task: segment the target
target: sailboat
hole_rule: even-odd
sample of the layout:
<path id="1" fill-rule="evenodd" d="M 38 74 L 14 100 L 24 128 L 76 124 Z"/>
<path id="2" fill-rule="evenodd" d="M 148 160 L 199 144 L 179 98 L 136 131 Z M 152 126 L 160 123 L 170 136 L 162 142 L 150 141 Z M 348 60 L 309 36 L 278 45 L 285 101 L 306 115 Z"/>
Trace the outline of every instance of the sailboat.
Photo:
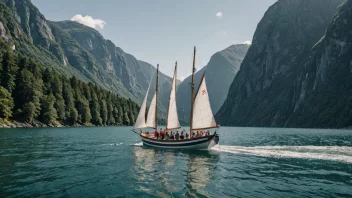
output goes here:
<path id="1" fill-rule="evenodd" d="M 164 140 L 149 136 L 148 133 L 142 132 L 142 129 L 149 128 L 156 130 L 158 129 L 158 114 L 157 110 L 158 98 L 158 83 L 159 65 L 157 65 L 156 84 L 155 92 L 151 101 L 147 116 L 147 120 L 145 117 L 146 113 L 147 99 L 150 87 L 150 84 L 142 104 L 134 126 L 133 131 L 139 135 L 143 141 L 143 145 L 157 148 L 176 149 L 209 149 L 219 143 L 219 138 L 217 131 L 219 127 L 216 123 L 214 116 L 211 109 L 205 78 L 205 73 L 203 74 L 196 94 L 194 94 L 195 90 L 194 82 L 195 66 L 196 48 L 194 47 L 193 65 L 191 87 L 191 100 L 190 123 L 190 137 L 194 132 L 215 129 L 215 132 L 206 136 L 202 136 L 188 139 L 172 140 Z M 179 121 L 177 112 L 176 97 L 177 63 L 176 61 L 169 100 L 168 107 L 166 125 L 166 131 L 174 131 L 181 128 Z M 137 132 L 138 128 L 141 132 Z"/>

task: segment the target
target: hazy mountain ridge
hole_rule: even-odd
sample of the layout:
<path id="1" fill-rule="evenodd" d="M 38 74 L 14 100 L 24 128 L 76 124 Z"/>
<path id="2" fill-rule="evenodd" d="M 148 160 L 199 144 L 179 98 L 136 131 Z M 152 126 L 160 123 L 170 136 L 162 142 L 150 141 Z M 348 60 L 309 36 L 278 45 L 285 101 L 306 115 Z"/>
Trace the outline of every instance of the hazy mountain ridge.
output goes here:
<path id="1" fill-rule="evenodd" d="M 217 117 L 221 124 L 241 126 L 267 126 L 284 127 L 289 119 L 289 126 L 300 127 L 304 126 L 311 127 L 314 125 L 303 125 L 291 117 L 297 107 L 296 101 L 300 93 L 298 86 L 301 81 L 297 79 L 306 61 L 310 57 L 315 56 L 311 49 L 321 39 L 331 22 L 334 15 L 337 11 L 337 7 L 344 1 L 322 0 L 323 1 L 306 0 L 296 0 L 298 1 L 280 0 L 270 7 L 258 25 L 257 29 L 253 38 L 253 43 L 249 50 L 243 62 L 239 71 L 232 84 L 226 101 L 218 113 Z M 312 116 L 319 118 L 319 112 L 315 112 L 318 114 Z M 319 103 L 318 99 L 313 103 Z"/>
<path id="2" fill-rule="evenodd" d="M 235 76 L 239 70 L 241 64 L 247 52 L 249 45 L 243 44 L 233 45 L 221 51 L 214 54 L 207 65 L 195 73 L 195 90 L 197 90 L 201 77 L 205 71 L 205 76 L 210 99 L 211 106 L 214 114 L 217 112 L 225 100 L 230 86 Z M 191 76 L 189 76 L 177 87 L 177 98 L 178 114 L 181 120 L 188 122 L 190 113 L 190 102 L 191 92 L 190 88 Z"/>

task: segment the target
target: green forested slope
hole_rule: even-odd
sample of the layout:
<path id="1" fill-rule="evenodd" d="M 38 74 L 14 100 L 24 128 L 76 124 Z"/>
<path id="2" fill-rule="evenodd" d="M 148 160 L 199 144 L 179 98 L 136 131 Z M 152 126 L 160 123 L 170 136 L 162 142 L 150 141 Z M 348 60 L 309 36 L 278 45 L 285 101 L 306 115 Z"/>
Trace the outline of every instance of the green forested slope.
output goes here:
<path id="1" fill-rule="evenodd" d="M 133 124 L 139 108 L 137 104 L 129 99 L 122 98 L 90 82 L 86 83 L 79 80 L 76 77 L 68 78 L 52 69 L 42 66 L 32 59 L 14 52 L 3 39 L 0 39 L 0 123 L 6 124 L 14 120 L 31 124 L 35 124 L 38 121 L 50 126 L 67 125 L 95 125 L 99 126 L 104 125 L 129 125 Z"/>

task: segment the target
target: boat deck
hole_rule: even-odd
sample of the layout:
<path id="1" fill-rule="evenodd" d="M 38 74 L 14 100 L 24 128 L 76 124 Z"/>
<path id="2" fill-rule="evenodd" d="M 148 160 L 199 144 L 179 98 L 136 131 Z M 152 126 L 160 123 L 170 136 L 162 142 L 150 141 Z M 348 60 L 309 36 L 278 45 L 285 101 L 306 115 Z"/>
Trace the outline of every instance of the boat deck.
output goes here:
<path id="1" fill-rule="evenodd" d="M 194 138 L 182 139 L 177 139 L 179 140 L 173 139 L 158 139 L 154 136 L 149 136 L 145 134 L 140 134 L 141 137 L 156 141 L 171 142 L 182 142 L 195 140 L 199 139 L 208 138 L 212 138 L 215 136 L 213 135 L 203 136 Z"/>

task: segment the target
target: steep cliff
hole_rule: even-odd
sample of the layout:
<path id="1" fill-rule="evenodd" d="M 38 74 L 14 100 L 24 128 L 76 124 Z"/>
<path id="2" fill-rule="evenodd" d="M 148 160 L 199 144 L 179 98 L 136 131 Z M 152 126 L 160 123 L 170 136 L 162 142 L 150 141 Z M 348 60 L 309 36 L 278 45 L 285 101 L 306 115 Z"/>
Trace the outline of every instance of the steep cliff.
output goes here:
<path id="1" fill-rule="evenodd" d="M 294 109 L 295 87 L 294 83 L 305 61 L 309 56 L 311 48 L 317 43 L 324 34 L 332 19 L 337 10 L 337 6 L 344 2 L 341 0 L 280 0 L 270 7 L 258 25 L 253 38 L 252 44 L 230 88 L 228 96 L 224 104 L 219 111 L 217 115 L 218 121 L 224 125 L 249 126 L 284 126 Z"/>
<path id="2" fill-rule="evenodd" d="M 311 52 L 309 57 L 299 75 L 295 81 L 294 110 L 286 125 L 288 127 L 292 127 L 296 126 L 305 127 L 333 128 L 350 127 L 352 126 L 352 0 L 348 0 L 340 7 L 339 11 L 335 16 L 326 33 L 318 43 L 314 47 Z"/>

